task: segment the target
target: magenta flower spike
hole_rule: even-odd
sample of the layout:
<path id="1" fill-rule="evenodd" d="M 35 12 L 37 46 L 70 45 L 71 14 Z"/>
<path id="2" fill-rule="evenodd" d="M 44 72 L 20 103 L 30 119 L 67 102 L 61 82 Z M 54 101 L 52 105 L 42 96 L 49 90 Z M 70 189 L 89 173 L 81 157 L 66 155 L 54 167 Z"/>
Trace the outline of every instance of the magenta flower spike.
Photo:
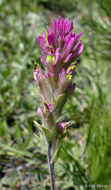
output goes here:
<path id="1" fill-rule="evenodd" d="M 59 74 L 59 73 L 62 68 L 66 68 L 80 56 L 83 50 L 83 45 L 79 40 L 82 34 L 81 32 L 76 36 L 74 32 L 72 32 L 73 28 L 73 24 L 71 20 L 70 23 L 67 18 L 64 21 L 60 16 L 57 21 L 53 20 L 51 23 L 51 25 L 49 29 L 48 27 L 48 31 L 46 34 L 45 32 L 40 36 L 37 37 L 37 42 L 40 49 L 42 53 L 41 60 L 47 70 L 48 73 L 52 75 Z"/>
<path id="2" fill-rule="evenodd" d="M 81 31 L 77 36 L 73 31 L 73 21 L 68 22 L 68 18 L 63 19 L 59 16 L 58 20 L 53 20 L 47 32 L 43 32 L 43 34 L 37 37 L 37 42 L 39 47 L 41 51 L 41 55 L 40 59 L 44 67 L 44 70 L 38 67 L 33 71 L 33 76 L 36 83 L 38 89 L 38 93 L 40 104 L 39 108 L 37 109 L 37 113 L 42 122 L 41 129 L 40 128 L 40 124 L 36 124 L 42 132 L 43 136 L 48 148 L 48 161 L 50 170 L 51 180 L 51 190 L 55 190 L 54 169 L 54 164 L 57 160 L 58 154 L 62 140 L 66 134 L 67 130 L 70 126 L 70 122 L 63 122 L 59 121 L 64 105 L 69 97 L 72 95 L 75 89 L 76 85 L 73 81 L 75 75 L 75 71 L 77 64 L 77 60 L 82 52 L 84 47 L 83 43 L 79 40 L 82 35 Z"/>

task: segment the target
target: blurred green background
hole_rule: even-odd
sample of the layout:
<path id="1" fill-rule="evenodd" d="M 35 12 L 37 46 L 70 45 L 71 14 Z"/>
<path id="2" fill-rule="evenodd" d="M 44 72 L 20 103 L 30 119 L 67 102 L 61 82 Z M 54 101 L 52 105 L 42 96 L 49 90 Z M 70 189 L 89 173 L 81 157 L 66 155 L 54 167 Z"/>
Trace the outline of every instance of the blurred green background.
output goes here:
<path id="1" fill-rule="evenodd" d="M 77 68 L 75 80 L 77 84 L 76 91 L 66 104 L 63 111 L 63 121 L 74 120 L 75 124 L 70 130 L 63 143 L 59 159 L 55 166 L 56 180 L 56 184 L 59 190 L 72 190 L 101 189 L 111 190 L 111 0 L 59 0 L 0 0 L 0 190 L 50 190 L 50 183 L 48 173 L 46 151 L 44 144 L 36 139 L 37 130 L 32 122 L 39 119 L 36 114 L 36 110 L 39 104 L 37 100 L 36 90 L 36 86 L 33 79 L 33 63 L 38 62 L 41 66 L 40 59 L 40 53 L 36 41 L 36 36 L 46 29 L 53 17 L 57 20 L 58 16 L 67 17 L 74 22 L 74 29 L 77 35 L 81 31 L 84 33 L 81 39 L 85 46 Z M 86 189 L 85 184 L 90 184 Z M 97 185 L 101 185 L 100 189 Z"/>

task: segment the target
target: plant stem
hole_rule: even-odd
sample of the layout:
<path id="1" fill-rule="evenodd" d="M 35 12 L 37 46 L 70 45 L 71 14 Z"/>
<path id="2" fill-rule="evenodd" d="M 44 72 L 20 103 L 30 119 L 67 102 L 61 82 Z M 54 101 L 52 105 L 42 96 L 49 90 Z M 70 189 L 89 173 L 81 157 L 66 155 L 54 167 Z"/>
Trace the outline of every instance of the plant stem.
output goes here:
<path id="1" fill-rule="evenodd" d="M 55 185 L 55 180 L 54 169 L 54 165 L 55 164 L 51 163 L 52 156 L 51 155 L 51 145 L 49 142 L 48 147 L 48 160 L 49 168 L 50 176 L 51 186 L 51 190 L 56 190 Z"/>

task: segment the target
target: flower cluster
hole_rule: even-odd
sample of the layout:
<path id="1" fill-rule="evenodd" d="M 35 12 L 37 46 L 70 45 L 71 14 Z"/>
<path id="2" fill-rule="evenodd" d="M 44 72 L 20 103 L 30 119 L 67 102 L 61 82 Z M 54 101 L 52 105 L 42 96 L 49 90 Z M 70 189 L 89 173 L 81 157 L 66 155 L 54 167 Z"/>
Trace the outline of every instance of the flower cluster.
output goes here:
<path id="1" fill-rule="evenodd" d="M 81 32 L 77 35 L 72 31 L 73 29 L 73 23 L 72 21 L 68 22 L 68 18 L 64 19 L 63 20 L 60 16 L 56 22 L 54 19 L 51 23 L 51 25 L 48 29 L 47 33 L 45 32 L 40 36 L 37 37 L 37 42 L 39 47 L 41 51 L 41 62 L 43 63 L 45 70 L 43 70 L 37 66 L 33 73 L 34 73 L 34 79 L 36 83 L 39 90 L 39 95 L 40 104 L 41 104 L 37 111 L 37 113 L 41 118 L 43 127 L 48 129 L 49 131 L 50 129 L 50 135 L 46 135 L 47 140 L 50 141 L 54 138 L 54 134 L 55 135 L 57 139 L 57 133 L 59 133 L 59 137 L 65 136 L 64 135 L 64 131 L 67 125 L 67 123 L 66 122 L 62 123 L 58 123 L 58 120 L 61 114 L 64 105 L 68 97 L 74 92 L 76 85 L 77 84 L 73 83 L 73 79 L 75 74 L 76 61 L 81 54 L 83 50 L 83 45 L 81 41 L 79 41 L 80 38 L 82 34 Z"/>

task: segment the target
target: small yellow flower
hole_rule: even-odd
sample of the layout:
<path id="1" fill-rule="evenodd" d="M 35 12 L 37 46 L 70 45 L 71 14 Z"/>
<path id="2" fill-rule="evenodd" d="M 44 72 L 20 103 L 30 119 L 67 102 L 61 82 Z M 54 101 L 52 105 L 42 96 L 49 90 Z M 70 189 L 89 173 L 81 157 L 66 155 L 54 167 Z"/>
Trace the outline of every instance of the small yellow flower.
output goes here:
<path id="1" fill-rule="evenodd" d="M 48 55 L 46 59 L 46 62 L 49 63 L 54 63 L 55 61 L 55 57 L 53 56 Z"/>

